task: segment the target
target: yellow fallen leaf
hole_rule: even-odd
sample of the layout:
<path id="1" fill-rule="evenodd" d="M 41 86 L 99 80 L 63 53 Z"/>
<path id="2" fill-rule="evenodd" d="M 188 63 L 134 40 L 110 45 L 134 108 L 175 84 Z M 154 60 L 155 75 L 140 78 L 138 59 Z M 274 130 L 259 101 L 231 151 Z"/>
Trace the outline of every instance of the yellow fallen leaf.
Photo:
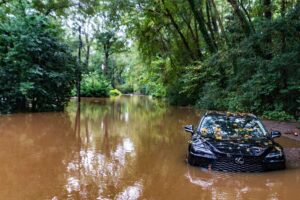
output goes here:
<path id="1" fill-rule="evenodd" d="M 216 139 L 218 140 L 222 140 L 222 136 L 220 135 L 216 135 Z"/>

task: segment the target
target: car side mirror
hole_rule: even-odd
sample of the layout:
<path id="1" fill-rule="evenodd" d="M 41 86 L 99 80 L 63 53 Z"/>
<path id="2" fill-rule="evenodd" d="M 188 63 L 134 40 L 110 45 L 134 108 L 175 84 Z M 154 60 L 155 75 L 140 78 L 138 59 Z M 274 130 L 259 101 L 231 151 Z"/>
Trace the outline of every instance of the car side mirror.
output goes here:
<path id="1" fill-rule="evenodd" d="M 281 136 L 281 132 L 279 131 L 271 131 L 271 138 L 276 138 Z"/>
<path id="2" fill-rule="evenodd" d="M 188 125 L 184 126 L 185 131 L 190 133 L 193 134 L 194 132 L 194 130 L 193 125 Z"/>

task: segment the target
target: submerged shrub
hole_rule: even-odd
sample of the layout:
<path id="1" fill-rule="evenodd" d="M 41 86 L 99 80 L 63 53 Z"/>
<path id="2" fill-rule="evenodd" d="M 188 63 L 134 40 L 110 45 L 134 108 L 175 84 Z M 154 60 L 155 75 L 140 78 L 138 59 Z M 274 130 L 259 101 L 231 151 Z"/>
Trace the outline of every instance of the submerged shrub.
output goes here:
<path id="1" fill-rule="evenodd" d="M 103 75 L 97 72 L 93 72 L 85 75 L 84 74 L 81 83 L 81 96 L 84 97 L 108 97 L 109 95 L 110 90 L 112 89 L 109 82 L 105 79 Z"/>
<path id="2" fill-rule="evenodd" d="M 109 96 L 121 96 L 122 94 L 118 89 L 114 89 L 109 91 Z"/>

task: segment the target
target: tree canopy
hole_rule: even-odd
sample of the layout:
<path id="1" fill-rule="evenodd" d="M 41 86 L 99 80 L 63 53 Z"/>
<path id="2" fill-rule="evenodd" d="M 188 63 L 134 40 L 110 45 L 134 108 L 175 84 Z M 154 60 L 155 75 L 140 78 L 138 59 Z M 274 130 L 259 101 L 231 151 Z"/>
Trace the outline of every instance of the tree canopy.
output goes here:
<path id="1" fill-rule="evenodd" d="M 195 104 L 202 109 L 211 109 L 250 112 L 267 115 L 282 114 L 287 118 L 299 115 L 300 81 L 300 65 L 299 33 L 300 5 L 299 1 L 269 1 L 207 0 L 203 1 L 197 0 L 167 0 L 145 1 L 137 0 L 119 4 L 120 14 L 128 29 L 128 33 L 135 39 L 141 56 L 147 70 L 141 73 L 155 79 L 156 86 L 153 90 L 149 81 L 148 87 L 154 95 L 158 87 L 163 86 L 166 90 L 166 96 L 171 102 L 176 104 L 191 105 Z"/>
<path id="2" fill-rule="evenodd" d="M 44 16 L 35 13 L 27 14 L 24 9 L 16 8 L 11 8 L 17 13 L 13 15 L 6 15 L 0 26 L 0 91 L 0 111 L 5 112 L 22 111 L 26 110 L 37 111 L 62 110 L 69 99 L 71 90 L 75 81 L 74 70 L 75 60 L 69 48 L 62 40 L 62 29 Z"/>
<path id="3" fill-rule="evenodd" d="M 63 105 L 67 100 L 70 90 L 77 85 L 77 94 L 84 96 L 107 96 L 110 89 L 115 88 L 125 92 L 139 93 L 159 97 L 165 97 L 170 103 L 182 105 L 195 105 L 202 109 L 226 110 L 244 112 L 251 112 L 273 118 L 284 119 L 299 117 L 300 89 L 300 2 L 292 0 L 140 0 L 20 0 L 6 1 L 2 0 L 0 4 L 1 36 L 1 46 L 0 73 L 2 84 L 14 77 L 18 77 L 14 83 L 1 87 L 0 100 L 2 105 L 12 102 L 17 105 L 21 98 L 24 105 L 29 103 L 35 109 L 43 110 L 44 100 L 37 106 L 40 99 L 36 97 L 44 94 L 52 108 L 57 106 L 58 99 L 63 99 L 59 105 Z M 43 86 L 44 82 L 48 82 L 53 79 L 53 85 Z M 61 83 L 67 81 L 59 86 L 55 83 Z"/>

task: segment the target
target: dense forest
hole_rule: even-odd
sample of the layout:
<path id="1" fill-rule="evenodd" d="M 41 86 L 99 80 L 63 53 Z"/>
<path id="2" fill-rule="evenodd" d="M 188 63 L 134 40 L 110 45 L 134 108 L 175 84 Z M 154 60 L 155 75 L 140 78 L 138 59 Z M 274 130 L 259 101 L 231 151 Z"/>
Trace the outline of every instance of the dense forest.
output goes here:
<path id="1" fill-rule="evenodd" d="M 165 99 L 173 105 L 192 105 L 202 109 L 225 110 L 243 112 L 252 112 L 268 118 L 285 120 L 299 118 L 300 113 L 300 0 L 117 0 L 0 0 L 0 113 L 7 113 L 19 111 L 41 111 L 62 110 L 72 96 L 88 96 L 105 97 L 122 93 L 138 93 Z"/>

